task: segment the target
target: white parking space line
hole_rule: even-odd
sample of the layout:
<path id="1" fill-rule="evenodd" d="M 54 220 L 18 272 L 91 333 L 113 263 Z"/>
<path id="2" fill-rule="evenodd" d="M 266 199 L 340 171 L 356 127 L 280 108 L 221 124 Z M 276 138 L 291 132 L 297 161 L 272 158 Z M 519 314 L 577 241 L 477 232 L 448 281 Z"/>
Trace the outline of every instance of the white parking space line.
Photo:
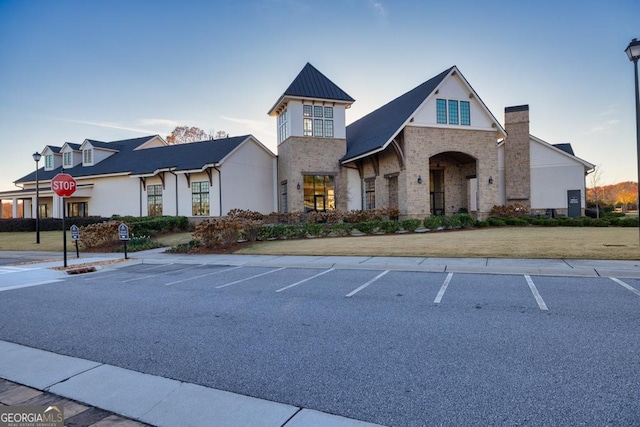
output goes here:
<path id="1" fill-rule="evenodd" d="M 438 304 L 440 303 L 453 276 L 453 273 L 448 273 L 448 274 L 436 297 L 434 301 L 434 304 Z"/>
<path id="2" fill-rule="evenodd" d="M 234 267 L 205 274 L 188 278 L 186 279 L 176 281 L 163 284 L 166 286 L 172 285 L 197 279 L 222 273 L 225 272 L 237 269 L 242 268 L 242 266 L 238 266 Z"/>
<path id="3" fill-rule="evenodd" d="M 283 267 L 276 269 L 263 273 L 252 276 L 239 280 L 222 285 L 216 287 L 216 289 L 218 289 L 233 285 L 239 283 L 259 277 L 263 276 L 282 270 L 286 268 L 287 267 Z"/>
<path id="4" fill-rule="evenodd" d="M 159 264 L 149 267 L 145 268 L 141 268 L 136 271 L 147 271 L 159 268 L 164 267 L 168 265 L 174 265 L 174 263 L 170 263 L 168 264 Z"/>
<path id="5" fill-rule="evenodd" d="M 331 268 L 315 275 L 299 281 L 290 285 L 284 287 L 275 291 L 276 292 L 280 292 L 293 287 L 318 277 L 335 270 L 334 268 Z"/>
<path id="6" fill-rule="evenodd" d="M 387 274 L 391 270 L 386 270 L 380 274 L 366 283 L 362 285 L 345 296 L 346 297 L 351 297 L 360 291 L 364 289 L 376 281 L 380 278 Z"/>
<path id="7" fill-rule="evenodd" d="M 535 298 L 540 310 L 548 310 L 548 308 L 545 303 L 538 291 L 537 288 L 529 275 L 524 275 L 525 278 L 534 297 Z"/>
<path id="8" fill-rule="evenodd" d="M 624 282 L 619 279 L 612 277 L 610 277 L 611 280 L 619 284 L 632 292 L 637 295 L 640 296 L 640 291 Z"/>
<path id="9" fill-rule="evenodd" d="M 143 276 L 121 281 L 120 283 L 126 283 L 139 280 L 143 280 L 159 276 L 159 275 L 176 272 L 180 271 L 184 271 L 204 266 L 206 264 L 200 264 L 189 267 L 172 270 L 158 274 L 152 275 Z"/>

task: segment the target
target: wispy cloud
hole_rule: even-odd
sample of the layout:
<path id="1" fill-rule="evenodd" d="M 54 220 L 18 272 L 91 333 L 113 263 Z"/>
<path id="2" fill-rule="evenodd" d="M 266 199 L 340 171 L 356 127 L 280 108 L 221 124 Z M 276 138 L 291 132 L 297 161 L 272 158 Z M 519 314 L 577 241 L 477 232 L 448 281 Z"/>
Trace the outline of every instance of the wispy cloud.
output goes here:
<path id="1" fill-rule="evenodd" d="M 182 121 L 166 119 L 140 119 L 132 123 L 109 122 L 103 121 L 96 122 L 92 121 L 72 119 L 56 117 L 51 117 L 51 119 L 70 123 L 74 123 L 111 129 L 122 130 L 144 134 L 157 134 L 168 133 L 177 126 L 190 124 L 186 121 Z"/>
<path id="2" fill-rule="evenodd" d="M 387 11 L 385 7 L 381 1 L 377 0 L 368 0 L 368 6 L 381 20 L 386 21 L 387 15 Z"/>
<path id="3" fill-rule="evenodd" d="M 605 121 L 598 124 L 594 127 L 590 129 L 590 133 L 607 133 L 611 130 L 617 126 L 620 121 L 621 120 L 615 119 L 611 119 Z"/>
<path id="4" fill-rule="evenodd" d="M 268 132 L 271 128 L 272 124 L 268 122 L 251 119 L 239 118 L 229 117 L 224 115 L 219 117 L 223 118 L 222 119 L 230 122 L 240 124 L 245 127 L 253 131 L 260 132 Z"/>

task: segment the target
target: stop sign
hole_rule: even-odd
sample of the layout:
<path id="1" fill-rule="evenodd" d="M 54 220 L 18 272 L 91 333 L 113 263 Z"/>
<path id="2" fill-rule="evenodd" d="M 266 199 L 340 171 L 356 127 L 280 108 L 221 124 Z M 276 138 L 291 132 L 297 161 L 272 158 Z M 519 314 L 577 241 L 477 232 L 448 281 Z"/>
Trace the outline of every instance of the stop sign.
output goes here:
<path id="1" fill-rule="evenodd" d="M 67 197 L 72 195 L 76 190 L 76 182 L 74 178 L 70 175 L 65 173 L 58 173 L 51 181 L 51 187 L 55 194 L 61 197 Z"/>

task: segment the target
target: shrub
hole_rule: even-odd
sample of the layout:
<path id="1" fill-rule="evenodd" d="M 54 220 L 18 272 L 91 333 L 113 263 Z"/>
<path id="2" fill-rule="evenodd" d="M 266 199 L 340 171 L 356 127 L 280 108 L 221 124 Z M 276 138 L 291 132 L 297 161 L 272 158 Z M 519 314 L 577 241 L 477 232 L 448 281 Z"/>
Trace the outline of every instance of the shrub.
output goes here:
<path id="1" fill-rule="evenodd" d="M 411 219 L 400 220 L 400 227 L 405 230 L 412 232 L 414 232 L 420 225 L 420 220 L 411 218 Z"/>
<path id="2" fill-rule="evenodd" d="M 520 217 L 525 216 L 529 214 L 529 210 L 523 205 L 519 203 L 513 203 L 506 205 L 494 205 L 490 212 L 490 216 L 495 217 L 501 218 L 512 217 Z"/>
<path id="3" fill-rule="evenodd" d="M 475 226 L 479 228 L 481 228 L 488 227 L 489 225 L 487 221 L 481 221 L 479 220 L 475 222 Z"/>
<path id="4" fill-rule="evenodd" d="M 639 218 L 637 217 L 626 217 L 619 220 L 619 226 L 624 227 L 638 227 L 639 225 Z"/>
<path id="5" fill-rule="evenodd" d="M 94 248 L 102 246 L 114 245 L 119 243 L 118 229 L 121 223 L 117 221 L 108 221 L 84 226 L 79 229 L 81 239 L 80 244 L 83 248 L 88 249 Z"/>
<path id="6" fill-rule="evenodd" d="M 488 225 L 491 226 L 505 226 L 506 224 L 504 220 L 494 217 L 489 217 L 487 220 Z"/>
<path id="7" fill-rule="evenodd" d="M 454 217 L 455 217 L 462 227 L 469 228 L 474 226 L 476 222 L 475 218 L 471 215 L 467 213 L 461 212 L 454 215 Z"/>
<path id="8" fill-rule="evenodd" d="M 443 226 L 443 223 L 442 216 L 438 216 L 432 215 L 432 216 L 425 218 L 423 222 L 424 227 L 428 229 L 435 230 Z"/>
<path id="9" fill-rule="evenodd" d="M 230 246 L 240 238 L 243 224 L 239 219 L 222 217 L 224 218 L 206 219 L 198 224 L 193 235 L 194 239 L 198 240 L 207 248 L 222 248 Z"/>
<path id="10" fill-rule="evenodd" d="M 515 226 L 528 226 L 530 222 L 522 218 L 520 218 L 509 217 L 504 219 L 504 221 L 506 225 Z"/>

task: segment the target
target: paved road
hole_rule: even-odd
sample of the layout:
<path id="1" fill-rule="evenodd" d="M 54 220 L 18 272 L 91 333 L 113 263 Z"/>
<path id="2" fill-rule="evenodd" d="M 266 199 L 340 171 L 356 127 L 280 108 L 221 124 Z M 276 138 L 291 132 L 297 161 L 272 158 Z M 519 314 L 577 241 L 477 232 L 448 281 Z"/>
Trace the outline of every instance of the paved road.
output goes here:
<path id="1" fill-rule="evenodd" d="M 154 375 L 386 425 L 640 425 L 640 404 L 636 394 L 640 378 L 640 332 L 634 327 L 640 319 L 640 280 L 633 278 L 540 276 L 529 274 L 492 274 L 409 271 L 388 268 L 340 269 L 332 263 L 303 268 L 195 263 L 143 264 L 78 276 L 66 276 L 58 282 L 0 292 L 0 339 Z"/>

